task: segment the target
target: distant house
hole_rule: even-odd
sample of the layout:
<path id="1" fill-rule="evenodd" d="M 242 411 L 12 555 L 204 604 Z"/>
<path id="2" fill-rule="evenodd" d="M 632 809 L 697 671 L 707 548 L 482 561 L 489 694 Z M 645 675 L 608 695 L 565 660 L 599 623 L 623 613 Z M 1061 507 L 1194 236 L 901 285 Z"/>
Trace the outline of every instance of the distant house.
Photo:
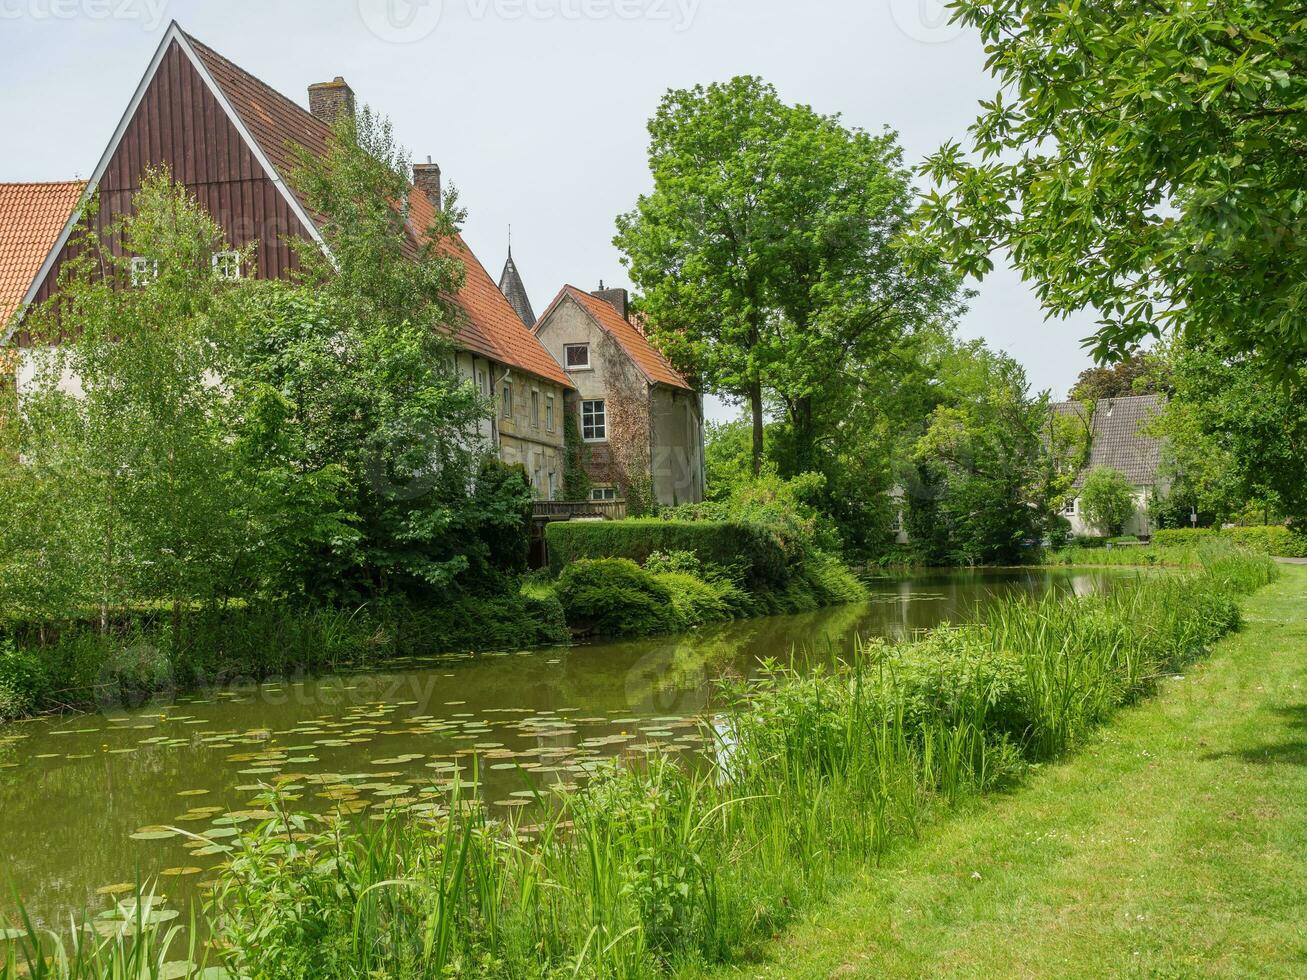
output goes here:
<path id="1" fill-rule="evenodd" d="M 1122 473 L 1135 490 L 1136 512 L 1125 528 L 1125 534 L 1149 536 L 1152 532 L 1148 511 L 1149 502 L 1157 495 L 1167 493 L 1170 489 L 1161 473 L 1162 440 L 1147 433 L 1146 428 L 1163 410 L 1166 401 L 1157 395 L 1101 399 L 1090 409 L 1082 402 L 1070 401 L 1053 404 L 1052 411 L 1057 415 L 1074 419 L 1087 427 L 1089 443 L 1088 461 L 1077 476 L 1072 496 L 1065 505 L 1063 515 L 1070 521 L 1073 535 L 1098 535 L 1101 531 L 1085 523 L 1078 493 L 1089 473 L 1098 468 L 1112 468 Z"/>
<path id="2" fill-rule="evenodd" d="M 653 501 L 664 506 L 701 502 L 704 497 L 704 449 L 702 397 L 650 342 L 639 324 L 631 319 L 628 293 L 623 289 L 601 289 L 593 294 L 567 285 L 535 324 L 534 333 L 567 373 L 575 394 L 578 431 L 585 448 L 586 466 L 594 501 L 619 498 L 636 481 L 647 481 Z"/>
<path id="3" fill-rule="evenodd" d="M 98 194 L 97 227 L 102 231 L 130 209 L 146 168 L 165 165 L 223 229 L 233 249 L 258 244 L 256 262 L 242 269 L 237 254 L 213 257 L 228 276 L 286 277 L 299 263 L 287 239 L 295 236 L 325 246 L 318 217 L 289 181 L 295 145 L 320 155 L 326 151 L 335 119 L 355 109 L 354 93 L 342 78 L 309 87 L 307 109 L 279 93 L 173 25 L 169 27 L 88 183 L 0 185 L 0 344 L 19 347 L 16 381 L 20 390 L 33 376 L 32 339 L 22 326 L 22 309 L 52 296 L 61 266 L 72 254 L 69 239 L 81 215 L 80 202 Z M 564 437 L 561 412 L 571 382 L 505 297 L 460 236 L 441 242 L 441 247 L 466 268 L 465 284 L 455 297 L 457 370 L 496 402 L 494 416 L 482 430 L 505 461 L 525 465 L 539 497 L 555 497 L 561 486 Z M 441 203 L 441 169 L 431 163 L 415 165 L 407 203 L 408 229 L 415 250 Z"/>

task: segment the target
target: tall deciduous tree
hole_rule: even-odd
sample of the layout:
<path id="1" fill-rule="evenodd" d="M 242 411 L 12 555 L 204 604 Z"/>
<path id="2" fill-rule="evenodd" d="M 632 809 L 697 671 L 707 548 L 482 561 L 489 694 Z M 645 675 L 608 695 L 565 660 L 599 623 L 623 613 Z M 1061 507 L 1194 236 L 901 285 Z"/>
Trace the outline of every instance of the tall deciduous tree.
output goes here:
<path id="1" fill-rule="evenodd" d="M 1068 396 L 1076 400 L 1095 402 L 1101 399 L 1164 393 L 1169 380 L 1164 362 L 1153 352 L 1138 351 L 1111 365 L 1093 367 L 1082 371 Z"/>
<path id="2" fill-rule="evenodd" d="M 930 416 L 928 429 L 912 450 L 918 477 L 907 484 L 909 532 L 930 560 L 966 564 L 1016 560 L 1025 542 L 1039 539 L 1046 526 L 1053 477 L 1041 436 L 1048 417 L 1048 397 L 1031 397 L 1023 369 L 1009 357 L 991 352 L 979 341 L 959 345 L 941 360 L 939 374 L 939 403 Z"/>
<path id="3" fill-rule="evenodd" d="M 923 168 L 939 187 L 922 208 L 927 225 L 967 272 L 982 276 L 992 267 L 991 252 L 1004 247 L 1052 312 L 1098 309 L 1103 317 L 1092 343 L 1100 360 L 1124 355 L 1146 336 L 1177 326 L 1194 339 L 1220 338 L 1235 352 L 1261 351 L 1272 369 L 1298 366 L 1307 350 L 1307 176 L 1301 162 L 1307 147 L 1307 38 L 1301 5 L 1270 0 L 1065 3 L 1061 0 L 954 0 L 955 17 L 980 31 L 999 90 L 971 128 L 970 153 L 949 142 Z"/>
<path id="4" fill-rule="evenodd" d="M 762 466 L 765 400 L 770 396 L 782 407 L 793 430 L 798 472 L 816 465 L 823 410 L 820 401 L 846 370 L 866 368 L 896 337 L 919 325 L 950 317 L 956 308 L 957 284 L 932 255 L 922 253 L 907 262 L 904 234 L 913 193 L 894 134 L 873 135 L 843 126 L 839 118 L 784 103 L 769 84 L 750 76 L 730 82 L 669 93 L 650 124 L 650 162 L 655 189 L 619 220 L 618 246 L 623 250 L 659 343 L 675 361 L 712 391 L 746 400 L 751 414 L 754 472 Z"/>
<path id="5" fill-rule="evenodd" d="M 1252 504 L 1261 514 L 1268 510 L 1301 523 L 1307 522 L 1307 382 L 1291 377 L 1277 383 L 1267 383 L 1267 357 L 1237 353 L 1224 345 L 1191 346 L 1180 342 L 1169 351 L 1174 391 L 1155 430 L 1166 439 L 1168 471 L 1178 488 L 1192 496 L 1192 506 L 1216 519 L 1230 519 Z"/>
<path id="6" fill-rule="evenodd" d="M 358 543 L 324 553 L 313 590 L 363 596 L 394 589 L 403 592 L 446 590 L 485 570 L 476 549 L 469 495 L 488 447 L 479 430 L 490 409 L 469 378 L 459 378 L 454 363 L 461 312 L 450 299 L 463 284 L 464 269 L 450 242 L 461 216 L 451 195 L 427 227 L 416 226 L 410 206 L 411 164 L 394 140 L 388 123 L 366 111 L 341 117 L 326 155 L 301 152 L 293 180 L 312 208 L 325 217 L 320 226 L 329 252 L 306 240 L 295 241 L 308 291 L 306 312 L 256 318 L 268 333 L 248 351 L 280 350 L 280 356 L 247 362 L 241 373 L 256 382 L 294 395 L 292 419 L 311 466 L 333 463 L 344 471 L 349 490 L 346 502 L 359 535 Z"/>
<path id="7" fill-rule="evenodd" d="M 226 249 L 221 230 L 165 171 L 146 176 L 132 210 L 101 236 L 85 221 L 76 237 L 76 257 L 64 265 L 56 299 L 29 315 L 29 328 L 41 342 L 32 354 L 37 370 L 25 394 L 18 423 L 21 460 L 9 474 L 31 522 L 17 564 L 51 578 L 43 587 L 15 599 L 52 618 L 76 608 L 100 607 L 102 624 L 111 612 L 138 601 L 171 599 L 175 618 L 188 604 L 222 599 L 245 591 L 257 577 L 259 532 L 250 519 L 262 499 L 234 452 L 229 399 L 221 380 L 221 352 L 235 330 L 243 285 L 215 278 L 211 257 Z"/>

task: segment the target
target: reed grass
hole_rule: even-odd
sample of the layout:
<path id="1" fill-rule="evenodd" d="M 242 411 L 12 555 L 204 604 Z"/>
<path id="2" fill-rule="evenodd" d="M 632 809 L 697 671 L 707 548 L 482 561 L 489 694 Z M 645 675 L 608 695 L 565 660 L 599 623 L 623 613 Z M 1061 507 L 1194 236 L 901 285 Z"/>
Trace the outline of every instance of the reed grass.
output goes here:
<path id="1" fill-rule="evenodd" d="M 220 961 L 233 977 L 653 977 L 738 958 L 899 841 L 911 838 L 938 812 L 1020 776 L 1026 766 L 1069 751 L 1119 706 L 1147 694 L 1158 678 L 1203 655 L 1215 640 L 1239 626 L 1238 597 L 1272 580 L 1277 568 L 1266 559 L 1225 549 L 1205 553 L 1199 571 L 1120 584 L 1107 595 L 1075 599 L 1003 602 L 979 626 L 941 630 L 913 645 L 867 641 L 845 662 L 811 676 L 771 663 L 759 679 L 723 688 L 714 750 L 694 765 L 656 756 L 642 767 L 603 766 L 583 790 L 540 795 L 529 826 L 490 817 L 470 787 L 455 785 L 438 817 L 389 820 L 365 826 L 287 812 L 242 839 L 208 908 Z M 86 954 L 103 972 L 52 956 L 41 977 L 126 976 L 134 960 L 116 946 Z M 139 940 L 148 959 L 166 937 Z"/>

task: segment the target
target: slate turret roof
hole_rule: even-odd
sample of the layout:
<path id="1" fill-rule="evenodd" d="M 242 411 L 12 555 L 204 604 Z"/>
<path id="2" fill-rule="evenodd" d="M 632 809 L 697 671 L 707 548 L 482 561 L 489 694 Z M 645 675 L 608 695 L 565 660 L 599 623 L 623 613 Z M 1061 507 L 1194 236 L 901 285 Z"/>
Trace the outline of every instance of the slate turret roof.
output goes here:
<path id="1" fill-rule="evenodd" d="M 510 244 L 507 260 L 499 282 L 499 289 L 528 328 L 533 328 L 537 320 L 520 274 L 513 257 Z"/>

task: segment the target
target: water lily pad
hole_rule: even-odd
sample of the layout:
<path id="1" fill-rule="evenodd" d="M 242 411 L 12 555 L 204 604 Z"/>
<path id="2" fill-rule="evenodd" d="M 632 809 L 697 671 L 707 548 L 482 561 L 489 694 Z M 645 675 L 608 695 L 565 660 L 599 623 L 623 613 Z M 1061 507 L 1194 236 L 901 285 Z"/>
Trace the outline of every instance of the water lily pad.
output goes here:
<path id="1" fill-rule="evenodd" d="M 143 841 L 163 840 L 179 836 L 177 831 L 169 828 L 159 827 L 145 827 L 130 835 L 132 839 Z"/>

